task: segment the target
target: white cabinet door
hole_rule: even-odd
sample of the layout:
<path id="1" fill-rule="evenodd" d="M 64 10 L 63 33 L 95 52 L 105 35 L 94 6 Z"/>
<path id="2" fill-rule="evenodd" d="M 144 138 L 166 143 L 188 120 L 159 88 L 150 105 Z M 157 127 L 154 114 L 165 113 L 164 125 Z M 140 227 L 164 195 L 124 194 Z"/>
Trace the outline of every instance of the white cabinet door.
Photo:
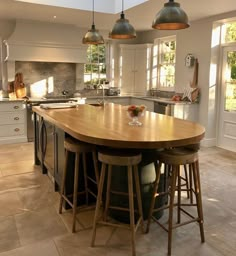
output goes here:
<path id="1" fill-rule="evenodd" d="M 147 107 L 147 111 L 154 112 L 154 102 L 151 100 L 142 99 L 136 98 L 131 98 L 131 104 L 136 105 L 145 105 Z"/>
<path id="2" fill-rule="evenodd" d="M 130 97 L 123 97 L 119 98 L 106 98 L 107 103 L 108 102 L 111 102 L 116 104 L 125 105 L 129 105 L 130 103 Z"/>
<path id="3" fill-rule="evenodd" d="M 151 60 L 152 44 L 140 44 L 138 45 L 120 45 L 120 79 L 121 91 L 122 95 L 132 95 L 141 96 L 146 95 L 146 92 L 150 84 Z"/>
<path id="4" fill-rule="evenodd" d="M 198 104 L 175 104 L 174 109 L 174 110 L 173 116 L 177 118 L 178 118 L 195 122 L 198 122 Z"/>
<path id="5" fill-rule="evenodd" d="M 120 68 L 120 83 L 122 95 L 133 95 L 134 91 L 135 71 L 134 59 L 135 53 L 135 49 L 129 48 L 123 48 L 121 49 Z"/>

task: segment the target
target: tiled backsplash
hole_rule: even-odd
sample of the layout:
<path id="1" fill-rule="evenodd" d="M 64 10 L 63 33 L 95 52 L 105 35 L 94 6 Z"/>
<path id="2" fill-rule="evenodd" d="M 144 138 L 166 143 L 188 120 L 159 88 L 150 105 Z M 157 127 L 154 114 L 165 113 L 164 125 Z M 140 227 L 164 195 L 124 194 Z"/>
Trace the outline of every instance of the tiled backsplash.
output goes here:
<path id="1" fill-rule="evenodd" d="M 80 87 L 79 83 L 83 83 L 82 79 L 80 74 L 77 74 L 79 70 L 84 70 L 76 65 L 82 65 L 84 64 L 66 63 L 44 62 L 31 62 L 15 61 L 15 72 L 22 72 L 24 77 L 24 82 L 27 88 L 27 95 L 31 97 L 39 97 L 51 95 L 62 95 L 62 91 L 67 90 L 69 95 L 73 95 L 74 91 Z"/>

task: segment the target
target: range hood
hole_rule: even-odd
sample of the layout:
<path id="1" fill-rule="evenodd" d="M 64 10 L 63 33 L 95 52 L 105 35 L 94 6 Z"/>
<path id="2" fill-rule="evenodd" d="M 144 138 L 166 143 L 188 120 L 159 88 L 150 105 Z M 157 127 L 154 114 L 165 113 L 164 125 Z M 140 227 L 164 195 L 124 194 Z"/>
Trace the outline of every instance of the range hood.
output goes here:
<path id="1" fill-rule="evenodd" d="M 87 47 L 83 45 L 80 41 L 84 31 L 82 31 L 76 27 L 73 27 L 65 25 L 54 24 L 38 22 L 17 21 L 14 31 L 8 39 L 9 49 L 9 61 L 30 61 L 53 62 L 86 63 L 86 51 Z M 70 41 L 66 40 L 70 37 Z"/>

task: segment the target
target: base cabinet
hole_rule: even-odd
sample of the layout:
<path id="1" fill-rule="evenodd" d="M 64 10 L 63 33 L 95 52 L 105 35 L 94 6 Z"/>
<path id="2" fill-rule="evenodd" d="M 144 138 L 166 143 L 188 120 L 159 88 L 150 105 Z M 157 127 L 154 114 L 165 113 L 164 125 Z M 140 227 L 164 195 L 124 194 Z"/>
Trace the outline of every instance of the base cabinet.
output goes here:
<path id="1" fill-rule="evenodd" d="M 198 104 L 175 104 L 172 112 L 173 112 L 172 114 L 174 117 L 182 119 L 187 120 L 194 122 L 198 122 Z"/>
<path id="2" fill-rule="evenodd" d="M 54 125 L 44 119 L 35 113 L 34 114 L 35 140 L 35 144 L 34 146 L 35 152 L 34 157 L 35 155 L 35 164 L 41 166 L 42 173 L 47 174 L 52 181 L 54 185 L 56 191 L 59 189 L 61 182 L 64 165 L 64 141 L 65 133 L 60 129 Z"/>
<path id="3" fill-rule="evenodd" d="M 7 144 L 14 143 L 27 142 L 27 131 L 26 110 L 26 104 L 22 101 L 11 101 L 13 102 L 8 101 L 6 102 L 0 102 L 0 144 Z"/>
<path id="4" fill-rule="evenodd" d="M 134 105 L 144 105 L 148 108 L 145 110 L 152 112 L 154 112 L 154 102 L 150 100 L 148 100 L 137 98 L 131 98 L 131 104 Z"/>

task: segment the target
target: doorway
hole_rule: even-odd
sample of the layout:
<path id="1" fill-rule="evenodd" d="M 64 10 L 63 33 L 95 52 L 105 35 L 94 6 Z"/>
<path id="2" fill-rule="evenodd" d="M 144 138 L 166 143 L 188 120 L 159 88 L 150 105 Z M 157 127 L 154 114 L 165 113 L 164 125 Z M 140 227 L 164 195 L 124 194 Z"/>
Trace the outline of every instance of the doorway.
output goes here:
<path id="1" fill-rule="evenodd" d="M 218 142 L 218 146 L 225 149 L 236 152 L 236 46 L 232 46 L 223 48 L 222 65 L 222 76 L 220 94 L 220 104 L 219 119 Z"/>

